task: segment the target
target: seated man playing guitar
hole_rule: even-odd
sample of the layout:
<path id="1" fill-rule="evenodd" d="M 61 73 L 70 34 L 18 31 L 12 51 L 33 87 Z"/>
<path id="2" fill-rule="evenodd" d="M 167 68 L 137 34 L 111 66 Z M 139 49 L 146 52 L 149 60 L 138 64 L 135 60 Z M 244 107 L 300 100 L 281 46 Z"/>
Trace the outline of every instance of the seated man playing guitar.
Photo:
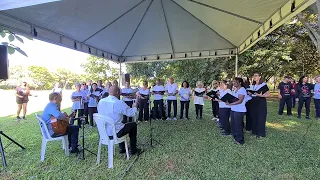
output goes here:
<path id="1" fill-rule="evenodd" d="M 49 95 L 49 99 L 50 101 L 45 108 L 42 114 L 42 118 L 45 122 L 50 133 L 51 137 L 57 137 L 59 136 L 68 134 L 69 148 L 70 149 L 71 147 L 70 153 L 75 153 L 79 152 L 78 147 L 77 149 L 78 141 L 79 127 L 74 125 L 69 125 L 69 120 L 72 115 L 72 113 L 69 117 L 66 113 L 61 113 L 58 108 L 62 100 L 62 98 L 60 94 L 56 92 L 54 92 Z"/>

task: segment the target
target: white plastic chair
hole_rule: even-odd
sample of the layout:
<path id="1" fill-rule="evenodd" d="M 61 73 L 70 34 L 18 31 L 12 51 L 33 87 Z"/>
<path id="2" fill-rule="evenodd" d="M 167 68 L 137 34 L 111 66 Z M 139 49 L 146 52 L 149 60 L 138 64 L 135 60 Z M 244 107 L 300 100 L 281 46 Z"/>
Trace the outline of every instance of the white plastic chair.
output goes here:
<path id="1" fill-rule="evenodd" d="M 132 117 L 133 122 L 137 122 L 138 116 L 138 109 L 135 115 L 135 116 Z M 133 104 L 137 103 L 137 99 L 133 99 Z"/>
<path id="2" fill-rule="evenodd" d="M 115 125 L 114 121 L 110 117 L 106 116 L 102 116 L 101 114 L 95 113 L 94 115 L 93 113 L 93 118 L 96 123 L 98 130 L 100 138 L 99 141 L 97 157 L 97 164 L 99 164 L 100 163 L 101 147 L 102 144 L 108 146 L 108 168 L 113 168 L 113 161 L 114 149 L 114 145 L 117 144 L 124 142 L 125 143 L 125 147 L 127 160 L 129 160 L 129 156 L 128 147 L 126 139 L 126 136 L 124 136 L 120 138 L 118 138 L 116 134 Z M 113 138 L 114 139 L 110 140 L 108 135 L 107 134 L 107 126 L 112 126 L 113 134 Z"/>
<path id="3" fill-rule="evenodd" d="M 41 132 L 42 134 L 42 140 L 41 155 L 40 153 L 41 158 L 41 162 L 43 162 L 45 158 L 45 154 L 47 142 L 52 141 L 61 140 L 62 142 L 62 149 L 64 149 L 67 156 L 69 156 L 69 152 L 68 145 L 69 147 L 68 136 L 66 135 L 53 138 L 49 133 L 48 129 L 45 122 L 43 120 L 41 116 L 37 114 L 35 114 L 36 117 L 39 123 Z"/>

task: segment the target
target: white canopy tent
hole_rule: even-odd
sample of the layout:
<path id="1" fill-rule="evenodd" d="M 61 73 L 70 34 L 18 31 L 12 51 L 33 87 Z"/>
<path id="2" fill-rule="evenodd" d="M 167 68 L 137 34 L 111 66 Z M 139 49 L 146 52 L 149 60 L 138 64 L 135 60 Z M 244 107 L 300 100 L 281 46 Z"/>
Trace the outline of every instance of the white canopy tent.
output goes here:
<path id="1" fill-rule="evenodd" d="M 80 51 L 108 59 L 115 62 L 123 63 L 177 59 L 192 59 L 212 57 L 236 56 L 249 48 L 269 33 L 315 2 L 315 0 L 89 0 L 50 0 L 15 0 L 0 0 L 0 25 L 10 30 L 31 36 L 35 38 Z"/>

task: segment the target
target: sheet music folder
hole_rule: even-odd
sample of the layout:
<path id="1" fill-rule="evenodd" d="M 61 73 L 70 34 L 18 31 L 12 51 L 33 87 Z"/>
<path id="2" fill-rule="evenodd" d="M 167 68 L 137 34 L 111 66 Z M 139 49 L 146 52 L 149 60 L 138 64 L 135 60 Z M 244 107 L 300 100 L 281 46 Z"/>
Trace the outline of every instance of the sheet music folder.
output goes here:
<path id="1" fill-rule="evenodd" d="M 254 94 L 256 93 L 259 94 L 262 92 L 262 94 L 265 94 L 268 90 L 269 92 L 269 89 L 267 85 L 264 85 L 264 86 L 257 90 L 247 89 L 246 90 L 251 93 Z"/>
<path id="2" fill-rule="evenodd" d="M 219 99 L 218 95 L 217 94 L 218 91 L 211 90 L 211 91 L 206 94 L 208 96 L 212 98 L 213 99 L 217 99 L 215 98 Z"/>
<path id="3" fill-rule="evenodd" d="M 228 93 L 226 94 L 220 99 L 221 101 L 231 103 L 235 102 L 239 100 L 238 98 Z"/>

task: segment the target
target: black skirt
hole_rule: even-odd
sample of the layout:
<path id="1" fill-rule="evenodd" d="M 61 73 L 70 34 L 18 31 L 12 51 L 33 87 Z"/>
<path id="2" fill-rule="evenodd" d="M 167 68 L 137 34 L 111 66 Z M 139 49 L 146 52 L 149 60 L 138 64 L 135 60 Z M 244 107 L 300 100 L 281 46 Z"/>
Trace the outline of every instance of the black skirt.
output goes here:
<path id="1" fill-rule="evenodd" d="M 16 98 L 16 103 L 19 104 L 28 103 L 29 99 L 28 100 L 28 96 L 23 96 L 23 98 L 17 97 Z"/>

